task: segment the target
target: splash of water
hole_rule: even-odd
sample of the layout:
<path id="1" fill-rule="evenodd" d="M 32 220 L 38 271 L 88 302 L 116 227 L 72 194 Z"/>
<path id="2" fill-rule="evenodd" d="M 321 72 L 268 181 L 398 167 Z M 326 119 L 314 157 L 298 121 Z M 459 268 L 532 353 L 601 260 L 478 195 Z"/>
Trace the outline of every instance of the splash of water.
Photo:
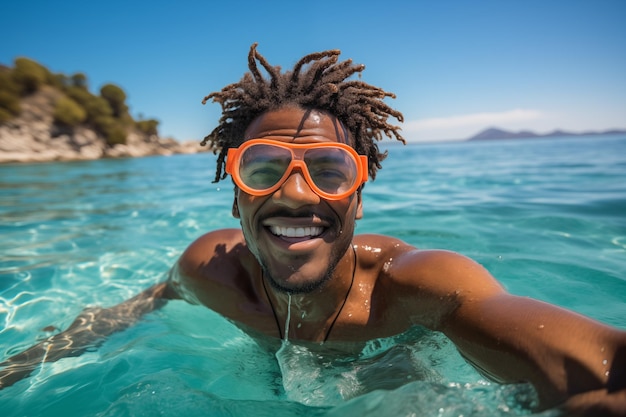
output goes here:
<path id="1" fill-rule="evenodd" d="M 288 293 L 288 309 L 286 319 L 284 337 L 284 343 L 288 343 L 288 336 L 290 323 L 291 309 L 291 295 L 292 294 Z"/>
<path id="2" fill-rule="evenodd" d="M 283 388 L 288 399 L 302 404 L 318 406 L 328 405 L 329 401 L 339 403 L 347 396 L 357 391 L 359 385 L 355 373 L 345 372 L 338 375 L 334 373 L 329 373 L 326 368 L 331 368 L 331 364 L 323 355 L 314 352 L 304 346 L 290 343 L 288 337 L 291 314 L 291 294 L 288 294 L 288 309 L 286 319 L 284 337 L 280 348 L 275 355 L 281 371 Z"/>

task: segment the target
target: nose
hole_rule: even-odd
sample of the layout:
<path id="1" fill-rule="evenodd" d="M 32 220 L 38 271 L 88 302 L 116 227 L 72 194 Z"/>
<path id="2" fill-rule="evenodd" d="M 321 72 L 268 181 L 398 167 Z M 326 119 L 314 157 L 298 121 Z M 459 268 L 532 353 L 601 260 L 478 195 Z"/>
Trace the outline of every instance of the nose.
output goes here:
<path id="1" fill-rule="evenodd" d="M 287 207 L 293 209 L 308 205 L 316 204 L 320 204 L 320 198 L 310 187 L 302 173 L 298 170 L 294 170 L 277 191 L 273 195 L 273 199 L 276 203 Z"/>

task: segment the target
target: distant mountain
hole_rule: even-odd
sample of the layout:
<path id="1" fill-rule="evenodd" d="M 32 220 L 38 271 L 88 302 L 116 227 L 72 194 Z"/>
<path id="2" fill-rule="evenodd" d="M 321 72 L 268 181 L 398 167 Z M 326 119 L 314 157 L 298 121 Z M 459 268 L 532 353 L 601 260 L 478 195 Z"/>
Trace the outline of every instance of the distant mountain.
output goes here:
<path id="1" fill-rule="evenodd" d="M 620 134 L 626 134 L 626 130 L 615 129 L 603 131 L 590 131 L 578 133 L 571 132 L 560 130 L 555 130 L 552 132 L 545 134 L 538 134 L 534 132 L 525 130 L 517 132 L 512 132 L 497 128 L 488 128 L 473 136 L 468 139 L 469 141 L 492 140 L 510 139 L 529 138 L 540 138 L 568 136 L 582 136 L 597 135 Z"/>

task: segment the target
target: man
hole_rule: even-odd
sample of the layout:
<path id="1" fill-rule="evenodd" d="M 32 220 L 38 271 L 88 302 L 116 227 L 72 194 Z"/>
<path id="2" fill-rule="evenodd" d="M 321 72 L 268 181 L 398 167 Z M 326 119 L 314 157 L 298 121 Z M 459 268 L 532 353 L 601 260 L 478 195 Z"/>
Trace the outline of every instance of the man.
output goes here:
<path id="1" fill-rule="evenodd" d="M 566 409 L 587 413 L 626 414 L 626 333 L 565 310 L 541 302 L 508 294 L 484 268 L 466 257 L 447 251 L 420 250 L 394 238 L 370 235 L 354 235 L 355 221 L 362 217 L 362 190 L 369 174 L 373 179 L 385 155 L 380 153 L 375 141 L 385 135 L 403 141 L 399 128 L 388 123 L 389 116 L 402 121 L 402 115 L 382 102 L 391 94 L 360 81 L 347 80 L 365 68 L 350 61 L 338 62 L 338 50 L 304 56 L 289 73 L 269 65 L 253 44 L 249 56 L 249 71 L 242 80 L 206 97 L 222 104 L 223 113 L 217 128 L 203 140 L 218 154 L 216 182 L 230 173 L 236 186 L 232 214 L 241 221 L 241 229 L 215 230 L 204 235 L 190 245 L 173 268 L 168 280 L 113 308 L 86 310 L 66 331 L 6 361 L 0 381 L 4 387 L 27 375 L 39 363 L 78 354 L 110 333 L 127 326 L 168 299 L 178 298 L 205 305 L 242 326 L 275 337 L 314 342 L 358 342 L 398 334 L 415 325 L 442 332 L 452 340 L 465 358 L 487 376 L 502 382 L 528 381 L 536 387 L 543 408 L 565 403 Z M 269 80 L 260 75 L 257 62 L 269 73 Z M 286 315 L 302 318 L 288 323 Z"/>

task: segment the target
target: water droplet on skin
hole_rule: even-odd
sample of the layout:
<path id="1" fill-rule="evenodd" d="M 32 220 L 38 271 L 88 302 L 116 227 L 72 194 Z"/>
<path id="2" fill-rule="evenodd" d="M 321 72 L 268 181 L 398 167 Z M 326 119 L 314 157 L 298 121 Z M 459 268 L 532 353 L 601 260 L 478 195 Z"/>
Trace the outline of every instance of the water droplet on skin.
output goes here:
<path id="1" fill-rule="evenodd" d="M 364 245 L 363 248 L 366 251 L 374 253 L 380 253 L 381 251 L 381 249 L 379 248 L 374 248 L 368 245 Z"/>
<path id="2" fill-rule="evenodd" d="M 606 366 L 608 363 L 607 359 L 604 359 L 602 362 L 602 364 Z"/>
<path id="3" fill-rule="evenodd" d="M 544 329 L 545 326 L 542 324 L 541 323 L 538 327 L 539 330 Z"/>
<path id="4" fill-rule="evenodd" d="M 388 271 L 388 270 L 391 266 L 391 264 L 393 260 L 393 258 L 389 258 L 389 260 L 383 264 L 383 270 L 386 274 Z"/>

